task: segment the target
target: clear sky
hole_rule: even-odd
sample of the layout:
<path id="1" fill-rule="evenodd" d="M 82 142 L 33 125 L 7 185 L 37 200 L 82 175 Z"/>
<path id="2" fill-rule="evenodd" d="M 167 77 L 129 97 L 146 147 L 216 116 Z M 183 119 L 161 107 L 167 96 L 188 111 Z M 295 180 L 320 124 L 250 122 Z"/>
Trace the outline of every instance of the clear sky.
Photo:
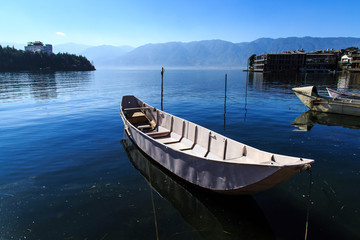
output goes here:
<path id="1" fill-rule="evenodd" d="M 220 39 L 236 43 L 252 41 L 262 37 L 278 38 L 283 37 L 360 37 L 360 31 L 359 16 L 357 12 L 360 7 L 360 0 L 269 0 L 157 0 L 47 0 L 0 0 L 0 42 L 23 43 L 37 40 L 55 45 L 69 42 L 90 45 L 112 45 L 116 46 L 127 45 L 135 47 L 149 43 L 161 43 L 175 41 L 186 42 L 204 40 Z"/>

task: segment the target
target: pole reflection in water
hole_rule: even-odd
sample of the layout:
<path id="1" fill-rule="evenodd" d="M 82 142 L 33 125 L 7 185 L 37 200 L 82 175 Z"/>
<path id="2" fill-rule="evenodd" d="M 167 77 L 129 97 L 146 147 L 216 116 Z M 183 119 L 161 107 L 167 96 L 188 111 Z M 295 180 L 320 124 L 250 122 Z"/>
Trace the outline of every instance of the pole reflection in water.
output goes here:
<path id="1" fill-rule="evenodd" d="M 250 74 L 248 70 L 246 77 L 246 81 L 245 92 L 245 104 L 244 109 L 245 111 L 244 122 L 246 121 L 247 107 L 247 93 L 248 89 L 249 75 Z M 251 72 L 252 76 L 253 78 L 253 72 Z"/>
<path id="2" fill-rule="evenodd" d="M 184 182 L 174 175 L 165 170 L 142 152 L 139 149 L 125 134 L 125 138 L 121 141 L 130 160 L 134 166 L 145 178 L 153 189 L 166 200 L 170 202 L 173 206 L 181 215 L 184 220 L 188 223 L 205 239 L 275 239 L 270 227 L 264 215 L 254 199 L 250 195 L 238 196 L 231 196 L 221 195 L 203 190 L 199 188 Z"/>

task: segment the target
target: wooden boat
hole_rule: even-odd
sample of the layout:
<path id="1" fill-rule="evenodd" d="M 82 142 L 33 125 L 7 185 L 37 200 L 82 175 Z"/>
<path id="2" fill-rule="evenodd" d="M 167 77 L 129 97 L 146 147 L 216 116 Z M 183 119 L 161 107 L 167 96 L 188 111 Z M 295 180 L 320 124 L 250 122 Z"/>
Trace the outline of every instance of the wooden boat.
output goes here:
<path id="1" fill-rule="evenodd" d="M 166 169 L 184 180 L 200 187 L 220 193 L 229 194 L 250 194 L 269 189 L 288 179 L 298 172 L 309 168 L 313 160 L 287 156 L 265 152 L 228 138 L 196 124 L 154 108 L 133 96 L 123 96 L 121 106 L 121 115 L 126 133 L 142 151 L 153 159 Z"/>
<path id="2" fill-rule="evenodd" d="M 360 100 L 353 99 L 337 98 L 333 98 L 325 96 L 320 96 L 317 92 L 316 86 L 308 86 L 306 87 L 297 87 L 292 89 L 300 100 L 311 110 L 322 112 L 334 113 L 341 114 L 357 116 L 360 116 Z"/>
<path id="3" fill-rule="evenodd" d="M 214 236 L 218 239 L 276 239 L 263 212 L 255 200 L 251 195 L 232 196 L 230 195 L 222 195 L 209 191 L 202 191 L 197 187 L 181 180 L 173 174 L 172 174 L 146 155 L 131 141 L 127 135 L 121 141 L 130 161 L 133 165 L 146 180 L 151 188 L 164 199 L 168 201 L 180 214 L 185 221 L 204 239 L 209 239 L 214 240 Z"/>
<path id="4" fill-rule="evenodd" d="M 327 88 L 328 93 L 330 97 L 335 98 L 342 98 L 355 99 L 360 100 L 360 94 L 354 94 L 341 91 L 339 91 L 329 88 Z"/>

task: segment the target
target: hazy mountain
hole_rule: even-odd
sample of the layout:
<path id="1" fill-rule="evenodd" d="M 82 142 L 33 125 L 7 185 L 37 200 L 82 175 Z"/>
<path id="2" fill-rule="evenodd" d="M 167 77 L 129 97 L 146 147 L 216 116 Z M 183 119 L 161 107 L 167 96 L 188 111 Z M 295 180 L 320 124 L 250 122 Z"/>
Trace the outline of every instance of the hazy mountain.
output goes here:
<path id="1" fill-rule="evenodd" d="M 89 60 L 94 62 L 95 65 L 106 65 L 106 62 L 110 62 L 114 59 L 124 55 L 134 49 L 133 47 L 127 46 L 117 46 L 119 47 L 108 45 L 100 45 L 102 46 L 91 47 L 86 49 L 80 53 L 82 55 L 89 59 Z"/>
<path id="2" fill-rule="evenodd" d="M 127 53 L 116 58 L 106 59 L 105 55 L 100 67 L 104 66 L 113 67 L 125 67 L 129 66 L 134 67 L 152 66 L 161 67 L 159 66 L 170 67 L 246 67 L 248 58 L 253 54 L 270 53 L 279 53 L 283 51 L 290 50 L 302 49 L 307 52 L 326 49 L 343 49 L 352 46 L 360 47 L 360 38 L 321 38 L 305 37 L 301 38 L 293 37 L 276 39 L 266 38 L 261 38 L 251 42 L 235 43 L 219 40 L 210 40 L 185 43 L 179 42 L 173 42 L 158 44 L 147 44 L 139 47 Z"/>
<path id="3" fill-rule="evenodd" d="M 247 44 L 248 45 L 238 44 L 244 47 L 251 49 L 253 53 L 257 54 L 264 53 L 279 53 L 283 51 L 290 50 L 302 49 L 308 52 L 317 50 L 332 49 L 344 49 L 351 46 L 360 46 L 360 38 L 323 38 L 305 37 L 301 38 L 293 37 L 288 38 L 280 38 L 276 39 L 266 38 L 261 38 Z"/>
<path id="4" fill-rule="evenodd" d="M 307 52 L 326 49 L 344 49 L 351 46 L 360 47 L 360 38 L 343 37 L 339 38 L 293 37 L 275 39 L 269 38 L 261 38 L 251 42 L 234 43 L 221 40 L 211 40 L 197 41 L 185 43 L 181 42 L 173 42 L 154 44 L 148 44 L 135 48 L 128 46 L 113 46 L 107 45 L 97 46 L 93 46 L 71 43 L 56 45 L 53 46 L 54 53 L 62 52 L 86 56 L 97 68 L 126 67 L 219 67 L 246 67 L 248 58 L 253 54 L 270 53 L 279 53 L 283 51 L 290 50 L 302 49 Z M 25 44 L 0 43 L 3 46 L 13 46 L 24 51 Z"/>
<path id="5" fill-rule="evenodd" d="M 232 66 L 241 64 L 241 51 L 240 47 L 233 43 L 220 40 L 210 40 L 208 41 L 202 41 L 186 43 L 178 42 L 172 42 L 160 44 L 149 44 L 141 46 L 114 60 L 106 62 L 105 63 L 112 66 L 157 66 L 190 67 L 215 66 L 222 67 L 231 65 Z"/>
<path id="6" fill-rule="evenodd" d="M 81 53 L 82 52 L 91 47 L 93 47 L 93 46 L 81 44 L 73 43 L 67 43 L 63 44 L 53 45 L 53 51 L 55 54 L 58 53 L 66 53 L 80 55 Z"/>

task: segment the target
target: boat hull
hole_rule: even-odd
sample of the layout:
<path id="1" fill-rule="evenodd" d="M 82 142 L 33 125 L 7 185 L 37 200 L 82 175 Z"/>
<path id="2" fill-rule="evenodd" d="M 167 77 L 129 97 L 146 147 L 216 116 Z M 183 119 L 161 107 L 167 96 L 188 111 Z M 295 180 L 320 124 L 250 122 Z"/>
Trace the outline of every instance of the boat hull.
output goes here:
<path id="1" fill-rule="evenodd" d="M 293 88 L 293 90 L 297 96 L 304 104 L 307 107 L 311 110 L 320 112 L 331 113 L 342 114 L 356 116 L 360 116 L 360 100 L 349 99 L 333 98 L 329 97 L 321 96 L 314 92 L 309 92 L 315 87 L 300 87 L 296 88 Z"/>
<path id="2" fill-rule="evenodd" d="M 174 206 L 188 223 L 205 239 L 209 239 L 209 236 L 216 236 L 217 239 L 228 239 L 230 235 L 235 236 L 239 239 L 268 239 L 272 234 L 271 229 L 265 217 L 254 199 L 250 196 L 246 195 L 235 197 L 231 195 L 227 196 L 205 191 L 199 191 L 199 188 L 195 186 L 189 186 L 189 184 L 172 174 L 143 153 L 126 135 L 122 141 L 122 143 L 131 163 L 143 176 L 152 188 L 160 195 Z"/>
<path id="3" fill-rule="evenodd" d="M 190 183 L 203 188 L 220 193 L 237 195 L 242 194 L 251 194 L 269 189 L 285 181 L 308 166 L 314 160 L 304 159 L 299 159 L 297 164 L 282 165 L 275 162 L 267 162 L 262 164 L 248 163 L 241 163 L 237 161 L 224 159 L 213 159 L 209 157 L 200 157 L 180 151 L 161 142 L 140 130 L 128 121 L 124 113 L 120 112 L 124 123 L 126 133 L 129 137 L 143 152 L 170 172 Z M 216 135 L 214 139 L 220 139 L 222 135 Z M 161 116 L 166 113 L 157 110 Z M 276 155 L 278 159 L 285 157 L 281 155 Z"/>
<path id="4" fill-rule="evenodd" d="M 174 174 L 191 183 L 201 187 L 207 189 L 221 193 L 232 194 L 251 194 L 257 192 L 266 190 L 275 186 L 288 179 L 301 170 L 304 166 L 297 166 L 284 168 L 280 167 L 269 167 L 247 164 L 240 165 L 235 163 L 229 163 L 216 161 L 200 158 L 179 152 L 169 147 L 163 146 L 162 144 L 140 132 L 135 128 L 129 127 L 129 136 L 138 147 L 146 154 L 161 165 Z"/>

